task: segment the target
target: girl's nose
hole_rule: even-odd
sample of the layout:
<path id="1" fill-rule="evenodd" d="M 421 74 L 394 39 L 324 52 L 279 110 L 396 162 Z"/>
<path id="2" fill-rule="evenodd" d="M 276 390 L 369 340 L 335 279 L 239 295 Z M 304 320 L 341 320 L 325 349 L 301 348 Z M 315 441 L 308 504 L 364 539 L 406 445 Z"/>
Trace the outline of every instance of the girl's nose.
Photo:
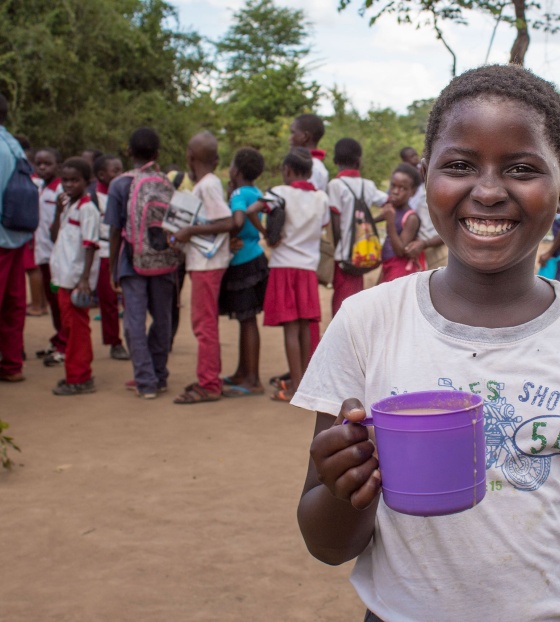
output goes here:
<path id="1" fill-rule="evenodd" d="M 471 198 L 475 201 L 485 206 L 492 206 L 506 201 L 508 197 L 508 193 L 506 189 L 497 177 L 484 177 L 486 178 L 481 178 L 471 191 Z"/>

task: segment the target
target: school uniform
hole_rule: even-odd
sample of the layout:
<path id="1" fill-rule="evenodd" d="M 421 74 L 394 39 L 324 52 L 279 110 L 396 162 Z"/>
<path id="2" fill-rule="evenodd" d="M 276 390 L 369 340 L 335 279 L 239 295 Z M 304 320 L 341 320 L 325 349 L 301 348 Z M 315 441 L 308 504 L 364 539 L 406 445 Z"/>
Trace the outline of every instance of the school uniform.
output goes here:
<path id="1" fill-rule="evenodd" d="M 65 353 L 68 336 L 62 324 L 61 316 L 57 294 L 52 291 L 51 284 L 50 259 L 54 245 L 51 238 L 50 230 L 55 216 L 57 198 L 63 191 L 60 179 L 56 178 L 47 184 L 40 180 L 39 187 L 39 224 L 35 234 L 35 263 L 41 268 L 43 289 L 50 308 L 51 318 L 55 333 L 50 339 L 51 346 L 61 354 Z"/>
<path id="2" fill-rule="evenodd" d="M 95 185 L 95 194 L 100 215 L 99 248 L 100 265 L 97 292 L 101 318 L 102 340 L 104 345 L 117 346 L 123 344 L 120 336 L 119 313 L 118 296 L 111 285 L 111 278 L 109 264 L 109 242 L 110 226 L 104 223 L 109 189 L 107 185 L 97 181 Z"/>
<path id="3" fill-rule="evenodd" d="M 381 206 L 387 201 L 387 194 L 378 189 L 373 181 L 362 178 L 359 170 L 342 170 L 337 174 L 336 178 L 329 182 L 328 191 L 330 210 L 340 216 L 340 239 L 335 249 L 334 256 L 335 263 L 333 281 L 332 315 L 335 315 L 346 298 L 363 290 L 363 276 L 349 274 L 340 268 L 339 263 L 347 258 L 351 243 L 354 200 L 354 196 L 361 197 L 363 192 L 364 200 L 368 206 L 374 205 Z"/>
<path id="4" fill-rule="evenodd" d="M 99 212 L 87 194 L 66 207 L 62 213 L 59 232 L 50 258 L 50 267 L 53 284 L 58 287 L 58 302 L 60 307 L 62 323 L 68 334 L 65 358 L 66 384 L 83 384 L 92 378 L 91 362 L 93 361 L 89 309 L 76 307 L 71 301 L 72 292 L 79 282 L 84 268 L 87 248 L 98 248 L 99 230 Z M 93 291 L 96 287 L 99 270 L 99 258 L 96 253 L 90 270 L 89 285 Z"/>
<path id="5" fill-rule="evenodd" d="M 26 293 L 24 263 L 24 246 L 33 237 L 32 233 L 15 231 L 4 228 L 0 223 L 0 379 L 15 379 L 21 374 L 23 363 L 23 336 L 26 308 Z M 3 194 L 16 165 L 16 157 L 26 157 L 20 145 L 4 127 L 0 124 L 0 217 L 3 209 Z"/>
<path id="6" fill-rule="evenodd" d="M 230 261 L 229 241 L 226 239 L 213 257 L 207 258 L 193 245 L 188 242 L 185 246 L 187 272 L 191 280 L 191 316 L 192 328 L 198 342 L 197 365 L 196 373 L 199 385 L 209 392 L 216 394 L 221 392 L 222 382 L 220 378 L 221 362 L 218 321 L 219 317 L 219 308 L 218 304 L 221 282 Z M 205 218 L 210 221 L 231 217 L 231 211 L 224 198 L 223 188 L 220 179 L 212 173 L 208 173 L 194 186 L 193 193 L 203 202 Z"/>
<path id="7" fill-rule="evenodd" d="M 276 326 L 301 319 L 309 320 L 310 324 L 320 322 L 321 313 L 316 272 L 320 261 L 320 243 L 322 228 L 328 225 L 330 218 L 327 194 L 317 190 L 309 181 L 296 181 L 289 186 L 285 185 L 274 187 L 273 192 L 285 200 L 286 217 L 281 241 L 271 252 L 269 263 L 270 273 L 264 303 L 264 325 Z"/>

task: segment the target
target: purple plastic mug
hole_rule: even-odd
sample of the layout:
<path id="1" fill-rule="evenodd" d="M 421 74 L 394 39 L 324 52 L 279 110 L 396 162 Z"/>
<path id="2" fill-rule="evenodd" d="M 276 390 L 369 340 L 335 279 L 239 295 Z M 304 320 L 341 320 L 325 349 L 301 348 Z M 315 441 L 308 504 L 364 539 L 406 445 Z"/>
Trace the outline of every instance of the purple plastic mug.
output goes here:
<path id="1" fill-rule="evenodd" d="M 386 505 L 396 511 L 407 514 L 422 516 L 434 516 L 452 514 L 472 508 L 484 498 L 486 489 L 485 445 L 483 401 L 480 396 L 465 392 L 448 390 L 408 393 L 384 399 L 372 405 L 371 410 L 382 480 L 383 497 Z"/>

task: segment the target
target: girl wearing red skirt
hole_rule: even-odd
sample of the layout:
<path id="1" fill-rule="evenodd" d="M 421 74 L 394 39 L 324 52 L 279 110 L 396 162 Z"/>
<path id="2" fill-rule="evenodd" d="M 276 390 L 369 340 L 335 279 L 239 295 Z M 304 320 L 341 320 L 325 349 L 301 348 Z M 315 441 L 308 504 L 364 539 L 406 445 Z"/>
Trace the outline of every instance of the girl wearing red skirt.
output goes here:
<path id="1" fill-rule="evenodd" d="M 285 218 L 280 241 L 272 248 L 269 263 L 270 272 L 264 302 L 264 326 L 283 326 L 286 354 L 291 380 L 283 382 L 272 396 L 272 400 L 289 402 L 299 385 L 309 359 L 310 345 L 309 321 L 320 321 L 321 314 L 316 273 L 320 257 L 320 243 L 322 228 L 329 223 L 330 215 L 327 195 L 308 181 L 312 170 L 312 157 L 306 149 L 294 148 L 284 159 L 282 172 L 285 185 L 272 188 L 272 194 L 284 200 Z M 260 200 L 246 210 L 249 216 L 266 209 L 266 201 Z M 266 235 L 257 218 L 251 218 L 252 222 Z"/>

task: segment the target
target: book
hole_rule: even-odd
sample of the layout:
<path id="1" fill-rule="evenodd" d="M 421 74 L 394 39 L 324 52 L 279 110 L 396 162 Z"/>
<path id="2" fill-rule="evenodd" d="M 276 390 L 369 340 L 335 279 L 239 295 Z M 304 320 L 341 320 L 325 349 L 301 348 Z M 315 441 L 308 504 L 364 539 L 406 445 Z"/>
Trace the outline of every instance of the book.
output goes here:
<path id="1" fill-rule="evenodd" d="M 180 191 L 176 190 L 171 198 L 170 205 L 166 213 L 162 222 L 162 228 L 173 233 L 174 233 L 190 225 L 208 224 L 210 221 L 204 217 L 204 207 L 202 201 L 191 192 L 187 191 Z M 190 238 L 189 242 L 200 252 L 207 258 L 212 258 L 228 237 L 228 233 L 221 233 L 216 235 L 196 235 Z"/>

